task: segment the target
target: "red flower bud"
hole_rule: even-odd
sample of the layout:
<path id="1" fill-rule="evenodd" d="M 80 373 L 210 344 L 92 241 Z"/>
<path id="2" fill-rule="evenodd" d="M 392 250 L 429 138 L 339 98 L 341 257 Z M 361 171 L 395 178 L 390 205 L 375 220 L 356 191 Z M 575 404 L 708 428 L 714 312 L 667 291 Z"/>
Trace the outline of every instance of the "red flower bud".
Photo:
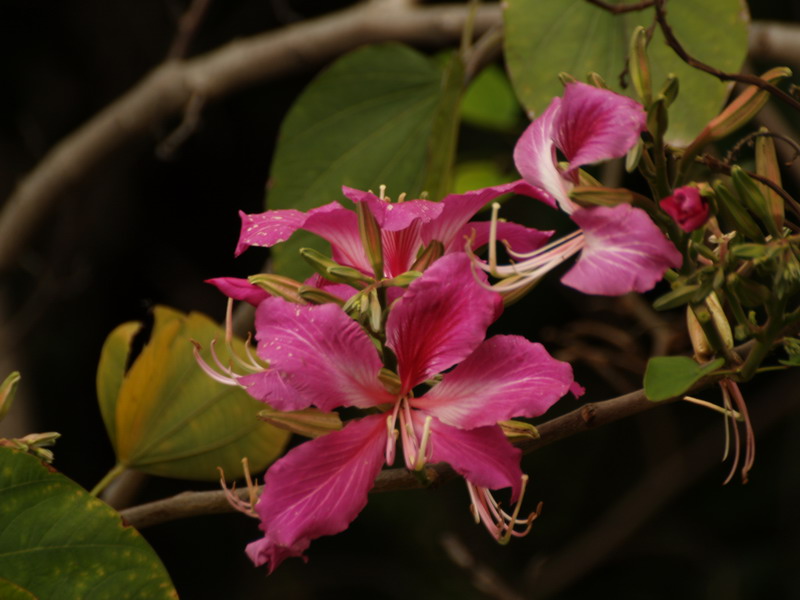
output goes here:
<path id="1" fill-rule="evenodd" d="M 675 190 L 672 196 L 662 199 L 659 204 L 661 208 L 671 216 L 683 231 L 690 232 L 700 227 L 708 220 L 710 209 L 708 203 L 700 194 L 697 188 L 690 186 L 684 186 Z"/>

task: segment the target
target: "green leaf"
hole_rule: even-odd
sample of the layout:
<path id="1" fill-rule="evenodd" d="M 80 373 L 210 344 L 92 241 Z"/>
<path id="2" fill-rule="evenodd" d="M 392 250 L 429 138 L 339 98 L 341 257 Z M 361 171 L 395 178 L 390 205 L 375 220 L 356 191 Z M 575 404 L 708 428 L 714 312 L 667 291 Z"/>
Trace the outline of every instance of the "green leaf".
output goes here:
<path id="1" fill-rule="evenodd" d="M 226 386 L 211 379 L 198 366 L 192 352 L 192 339 L 200 342 L 206 348 L 201 354 L 209 364 L 213 364 L 209 351 L 210 341 L 216 339 L 223 347 L 224 331 L 209 319 L 197 313 L 186 315 L 165 307 L 155 307 L 155 322 L 150 339 L 127 372 L 123 374 L 128 352 L 122 347 L 125 341 L 130 341 L 139 324 L 127 323 L 117 328 L 108 338 L 102 352 L 97 378 L 98 395 L 105 423 L 119 462 L 123 466 L 162 476 L 213 481 L 218 478 L 217 466 L 221 466 L 229 477 L 239 477 L 242 473 L 241 458 L 247 456 L 252 470 L 261 470 L 282 452 L 289 434 L 257 420 L 257 412 L 265 407 L 237 386 Z M 226 349 L 218 346 L 217 353 L 224 365 L 230 360 Z M 236 341 L 234 346 L 240 355 L 244 354 L 242 341 Z"/>
<path id="2" fill-rule="evenodd" d="M 464 122 L 478 127 L 505 132 L 515 132 L 521 120 L 521 113 L 520 106 L 508 79 L 502 69 L 495 64 L 491 64 L 480 72 L 471 83 L 464 96 L 461 107 L 461 115 Z"/>
<path id="3" fill-rule="evenodd" d="M 34 457 L 8 448 L 0 448 L 0 594 L 0 598 L 11 600 L 28 600 L 38 598 L 50 600 L 155 599 L 178 598 L 163 564 L 153 550 L 134 528 L 123 525 L 120 515 L 102 502 L 93 498 L 76 483 L 46 467 Z"/>
<path id="4" fill-rule="evenodd" d="M 674 356 L 672 357 L 652 357 L 648 362 L 644 378 L 644 390 L 648 399 L 655 402 L 666 400 L 683 394 L 702 378 L 724 365 L 724 359 L 720 358 L 701 366 L 691 358 Z"/>
<path id="5" fill-rule="evenodd" d="M 365 47 L 344 56 L 323 72 L 307 87 L 292 107 L 282 125 L 271 172 L 267 203 L 269 209 L 293 209 L 306 210 L 342 198 L 341 185 L 377 191 L 381 184 L 387 185 L 387 193 L 394 198 L 405 192 L 416 198 L 422 191 L 429 150 L 428 143 L 442 99 L 442 70 L 434 61 L 407 47 L 395 43 Z M 297 254 L 299 247 L 310 247 L 322 251 L 326 246 L 319 238 L 305 232 L 300 232 L 273 250 L 275 271 L 301 280 L 312 272 Z"/>
<path id="6" fill-rule="evenodd" d="M 634 97 L 633 85 L 623 91 L 618 78 L 624 70 L 629 41 L 635 26 L 649 27 L 654 21 L 653 8 L 616 16 L 583 0 L 509 0 L 505 18 L 505 55 L 514 88 L 523 105 L 539 115 L 554 97 L 563 94 L 557 73 L 565 71 L 580 79 L 592 71 L 598 72 L 612 89 Z M 748 15 L 740 0 L 705 0 L 700 8 L 695 0 L 669 0 L 667 18 L 678 40 L 692 56 L 723 71 L 738 72 L 746 55 Z M 670 110 L 666 142 L 685 147 L 721 109 L 728 94 L 729 85 L 684 64 L 665 43 L 658 29 L 647 49 L 653 85 L 657 90 L 670 73 L 677 74 L 681 91 Z"/>

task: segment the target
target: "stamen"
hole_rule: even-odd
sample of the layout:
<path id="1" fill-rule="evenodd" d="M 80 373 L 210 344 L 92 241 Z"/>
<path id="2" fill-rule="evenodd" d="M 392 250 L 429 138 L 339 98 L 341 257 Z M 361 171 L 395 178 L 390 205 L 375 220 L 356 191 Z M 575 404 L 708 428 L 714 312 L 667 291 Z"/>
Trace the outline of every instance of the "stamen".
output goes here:
<path id="1" fill-rule="evenodd" d="M 432 420 L 432 416 L 426 416 L 423 428 L 423 432 L 414 466 L 414 470 L 418 471 L 422 469 L 427 461 L 426 451 L 430 437 L 431 426 Z"/>
<path id="2" fill-rule="evenodd" d="M 684 396 L 683 400 L 715 411 L 740 422 L 744 420 L 742 415 L 738 412 L 727 407 L 722 407 L 707 401 L 697 398 L 689 396 Z"/>
<path id="3" fill-rule="evenodd" d="M 258 519 L 259 517 L 254 507 L 258 499 L 257 488 L 250 479 L 249 470 L 245 462 L 246 458 L 242 460 L 246 470 L 245 473 L 250 498 L 249 502 L 242 499 L 236 492 L 235 481 L 231 487 L 232 488 L 228 488 L 225 481 L 224 471 L 221 467 L 217 467 L 220 473 L 220 484 L 227 500 L 234 509 L 245 514 L 250 517 Z"/>
<path id="4" fill-rule="evenodd" d="M 201 347 L 199 343 L 192 341 L 194 346 L 193 353 L 196 361 L 203 371 L 210 377 L 216 381 L 225 385 L 234 386 L 240 385 L 228 369 L 222 369 L 223 373 L 229 373 L 228 377 L 220 373 L 210 366 L 201 355 L 200 352 Z"/>
<path id="5" fill-rule="evenodd" d="M 379 187 L 379 196 L 380 200 L 385 200 L 385 194 L 387 186 L 385 184 L 381 184 Z"/>
<path id="6" fill-rule="evenodd" d="M 532 528 L 532 524 L 541 514 L 542 502 L 538 504 L 536 510 L 523 519 L 519 518 L 519 514 L 527 485 L 528 477 L 523 474 L 520 496 L 511 515 L 501 509 L 499 504 L 488 489 L 474 485 L 467 481 L 467 485 L 471 501 L 470 510 L 477 523 L 482 521 L 487 530 L 500 544 L 507 544 L 512 537 L 522 537 L 528 534 Z M 521 525 L 523 529 L 515 529 Z"/>
<path id="7" fill-rule="evenodd" d="M 500 204 L 497 202 L 493 202 L 492 207 L 491 224 L 490 226 L 488 248 L 489 254 L 489 273 L 495 277 L 500 277 L 497 273 L 497 251 L 496 247 L 497 241 L 497 232 L 498 216 L 500 208 Z"/>
<path id="8" fill-rule="evenodd" d="M 386 463 L 391 466 L 394 462 L 396 449 L 396 444 L 399 434 L 398 430 L 395 428 L 400 403 L 398 401 L 391 413 L 387 418 L 387 431 L 388 435 L 385 452 Z"/>
<path id="9" fill-rule="evenodd" d="M 405 192 L 403 192 L 398 196 L 397 203 L 403 203 L 407 196 L 407 193 Z"/>

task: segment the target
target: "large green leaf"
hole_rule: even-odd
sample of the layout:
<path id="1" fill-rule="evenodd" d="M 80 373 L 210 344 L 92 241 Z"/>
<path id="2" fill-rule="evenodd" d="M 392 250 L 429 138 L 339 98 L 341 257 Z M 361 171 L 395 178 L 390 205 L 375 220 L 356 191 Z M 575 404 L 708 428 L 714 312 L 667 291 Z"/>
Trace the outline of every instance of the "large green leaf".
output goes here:
<path id="1" fill-rule="evenodd" d="M 152 474 L 190 479 L 213 480 L 218 478 L 217 466 L 223 467 L 227 475 L 238 477 L 242 474 L 241 458 L 247 456 L 254 471 L 262 469 L 282 452 L 289 433 L 257 420 L 257 412 L 265 407 L 237 387 L 225 386 L 209 378 L 198 366 L 192 354 L 192 339 L 206 347 L 202 354 L 207 362 L 212 362 L 209 351 L 210 340 L 224 341 L 224 331 L 209 319 L 197 313 L 186 315 L 164 307 L 156 307 L 154 327 L 149 340 L 128 371 L 124 371 L 128 354 L 127 347 L 140 324 L 124 323 L 109 336 L 103 349 L 97 376 L 98 396 L 102 413 L 120 464 Z M 219 347 L 217 354 L 226 364 L 229 358 L 225 348 Z M 243 354 L 243 343 L 237 340 L 238 353 Z"/>
<path id="2" fill-rule="evenodd" d="M 48 600 L 155 599 L 178 598 L 168 575 L 156 554 L 136 530 L 123 524 L 120 516 L 103 502 L 93 498 L 76 483 L 46 467 L 34 457 L 19 451 L 0 447 L 0 590 L 0 598 L 11 600 L 44 599 Z"/>
<path id="3" fill-rule="evenodd" d="M 422 191 L 429 150 L 428 143 L 439 108 L 442 94 L 442 69 L 433 61 L 413 50 L 397 44 L 367 46 L 342 57 L 313 81 L 296 101 L 282 125 L 270 176 L 267 206 L 271 209 L 291 208 L 305 210 L 342 198 L 341 185 L 377 191 L 381 184 L 387 185 L 389 195 L 395 199 L 402 191 L 417 197 Z M 296 253 L 304 245 L 324 251 L 324 244 L 315 236 L 299 231 L 292 239 L 274 249 L 274 267 L 277 272 L 299 278 L 310 273 Z"/>
<path id="4" fill-rule="evenodd" d="M 603 76 L 611 88 L 634 96 L 632 85 L 622 91 L 618 79 L 625 66 L 627 48 L 632 31 L 638 24 L 647 27 L 653 23 L 653 9 L 615 16 L 583 0 L 507 0 L 505 47 L 506 58 L 513 85 L 522 103 L 536 114 L 541 113 L 553 97 L 561 95 L 562 87 L 557 77 L 559 72 L 567 72 L 580 79 L 593 70 Z M 741 0 L 670 0 L 667 5 L 668 19 L 678 40 L 692 56 L 723 71 L 738 72 L 747 52 L 747 26 L 749 19 L 746 7 Z M 666 44 L 659 29 L 648 47 L 655 93 L 670 72 L 679 77 L 680 92 L 675 104 L 670 108 L 668 142 L 681 146 L 687 145 L 722 107 L 730 86 L 683 63 Z"/>

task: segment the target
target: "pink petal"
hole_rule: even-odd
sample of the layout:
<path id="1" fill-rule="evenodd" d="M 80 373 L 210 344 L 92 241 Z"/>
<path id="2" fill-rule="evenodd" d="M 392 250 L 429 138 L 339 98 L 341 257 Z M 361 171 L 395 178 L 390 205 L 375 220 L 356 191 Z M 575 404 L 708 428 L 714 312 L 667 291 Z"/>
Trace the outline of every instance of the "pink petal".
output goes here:
<path id="1" fill-rule="evenodd" d="M 546 110 L 528 126 L 519 139 L 514 150 L 514 161 L 517 169 L 525 180 L 543 192 L 537 197 L 553 207 L 557 205 L 566 212 L 571 212 L 574 208 L 574 204 L 567 196 L 572 184 L 564 178 L 557 166 L 556 151 L 554 137 L 554 123 L 560 112 L 561 98 L 554 98 Z"/>
<path id="2" fill-rule="evenodd" d="M 256 306 L 262 301 L 270 297 L 270 294 L 261 288 L 252 284 L 246 279 L 227 277 L 222 277 L 205 280 L 205 282 L 213 285 L 225 295 L 235 300 L 244 301 Z"/>
<path id="3" fill-rule="evenodd" d="M 710 207 L 706 199 L 701 196 L 698 189 L 693 186 L 683 186 L 674 190 L 673 195 L 659 201 L 660 206 L 679 226 L 684 232 L 690 232 L 704 225 L 710 216 Z"/>
<path id="4" fill-rule="evenodd" d="M 624 294 L 631 291 L 644 292 L 653 288 L 668 268 L 678 268 L 682 262 L 682 256 L 643 210 L 624 204 L 613 207 L 597 207 L 579 210 L 572 214 L 572 218 L 584 232 L 585 245 L 576 264 L 560 281 L 585 293 L 612 296 Z"/>
<path id="5" fill-rule="evenodd" d="M 304 225 L 304 229 L 321 237 L 330 243 L 334 260 L 343 265 L 350 266 L 369 274 L 372 270 L 363 247 L 358 227 L 357 214 L 333 202 L 338 207 L 334 210 L 316 212 L 318 209 L 309 212 L 309 217 Z"/>
<path id="6" fill-rule="evenodd" d="M 330 411 L 339 406 L 371 407 L 393 399 L 378 381 L 377 377 L 382 365 L 374 346 L 365 332 L 336 305 L 300 306 L 276 298 L 262 302 L 258 307 L 255 320 L 258 356 L 270 362 L 270 372 L 279 374 L 279 382 L 274 375 L 250 376 L 239 379 L 242 384 L 252 387 L 251 394 L 260 391 L 262 396 L 256 396 L 280 410 L 298 410 L 313 405 L 325 411 Z"/>
<path id="7" fill-rule="evenodd" d="M 335 201 L 304 213 L 293 209 L 279 210 L 272 210 L 257 214 L 247 214 L 242 211 L 239 213 L 242 220 L 242 224 L 240 236 L 235 252 L 236 257 L 250 246 L 269 247 L 289 239 L 294 232 L 302 228 L 310 216 L 331 211 L 346 210 Z"/>
<path id="8" fill-rule="evenodd" d="M 521 479 L 522 473 L 520 467 L 521 451 L 510 443 L 499 426 L 495 425 L 464 430 L 449 426 L 433 418 L 431 423 L 430 448 L 430 462 L 445 462 L 474 485 L 492 489 L 512 487 L 512 502 L 516 501 L 521 490 Z M 421 433 L 425 415 L 422 411 L 414 411 L 413 416 L 417 436 Z"/>
<path id="9" fill-rule="evenodd" d="M 384 257 L 384 270 L 387 277 L 394 277 L 408 271 L 416 260 L 418 252 L 422 245 L 419 232 L 421 223 L 417 220 L 404 229 L 396 231 L 382 231 L 382 242 Z"/>
<path id="10" fill-rule="evenodd" d="M 354 202 L 366 202 L 381 229 L 385 231 L 398 231 L 409 226 L 415 221 L 426 223 L 437 217 L 443 211 L 440 203 L 427 200 L 408 200 L 398 203 L 394 203 L 381 199 L 372 193 L 343 186 L 343 194 Z"/>
<path id="11" fill-rule="evenodd" d="M 562 150 L 570 165 L 567 175 L 584 165 L 623 156 L 637 143 L 641 133 L 646 127 L 646 113 L 640 104 L 629 98 L 613 92 L 582 83 L 577 82 L 566 85 L 560 110 L 554 122 L 554 138 L 557 147 Z"/>
<path id="12" fill-rule="evenodd" d="M 530 252 L 539 248 L 546 244 L 552 235 L 554 231 L 541 231 L 533 228 L 529 228 L 513 222 L 497 222 L 497 242 L 507 242 L 515 252 L 522 253 Z M 491 225 L 491 221 L 473 221 L 466 224 L 455 238 L 453 243 L 447 248 L 447 252 L 464 251 L 464 240 L 474 234 L 474 241 L 471 248 L 475 251 L 488 244 Z M 461 239 L 460 247 L 457 243 Z"/>
<path id="13" fill-rule="evenodd" d="M 500 196 L 509 193 L 529 196 L 550 202 L 541 192 L 523 180 L 518 180 L 510 183 L 480 189 L 460 194 L 449 194 L 439 203 L 444 207 L 441 215 L 433 221 L 422 226 L 421 235 L 424 244 L 428 245 L 434 240 L 440 241 L 449 250 L 463 250 L 464 245 L 463 234 L 465 226 L 474 215 L 491 201 Z"/>
<path id="14" fill-rule="evenodd" d="M 412 405 L 427 412 L 447 424 L 463 429 L 468 429 L 495 424 L 513 417 L 532 417 L 541 415 L 570 390 L 573 379 L 571 365 L 552 358 L 541 344 L 535 344 L 520 336 L 494 336 L 484 342 L 465 360 L 445 375 L 442 381 L 423 396 L 412 400 Z"/>
<path id="15" fill-rule="evenodd" d="M 480 344 L 489 325 L 498 317 L 503 306 L 500 295 L 484 288 L 476 281 L 467 254 L 454 253 L 443 257 L 426 270 L 422 277 L 414 281 L 391 311 L 386 324 L 387 344 L 397 356 L 399 373 L 403 387 L 403 393 L 407 393 L 417 384 L 463 360 Z"/>
<path id="16" fill-rule="evenodd" d="M 265 534 L 263 539 L 249 545 L 246 552 L 257 566 L 268 563 L 270 573 L 287 557 L 301 556 L 314 538 L 338 533 L 345 530 L 367 503 L 367 496 L 383 463 L 387 432 L 385 415 L 372 415 L 349 423 L 343 429 L 301 444 L 269 468 L 266 474 L 263 492 L 256 506 L 262 521 L 260 527 Z"/>

